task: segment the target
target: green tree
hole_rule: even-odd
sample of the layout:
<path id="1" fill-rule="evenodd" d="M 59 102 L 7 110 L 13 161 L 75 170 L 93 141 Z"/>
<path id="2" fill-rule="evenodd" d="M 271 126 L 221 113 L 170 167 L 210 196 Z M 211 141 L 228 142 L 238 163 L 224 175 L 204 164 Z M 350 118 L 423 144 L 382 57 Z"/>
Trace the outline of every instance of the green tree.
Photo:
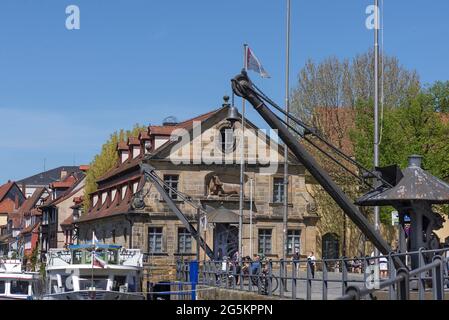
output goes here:
<path id="1" fill-rule="evenodd" d="M 122 129 L 111 134 L 109 138 L 103 145 L 100 153 L 96 155 L 91 163 L 88 171 L 86 177 L 84 204 L 84 211 L 86 213 L 91 204 L 90 199 L 88 195 L 96 191 L 98 187 L 96 183 L 97 180 L 116 165 L 119 159 L 116 149 L 117 143 L 126 141 L 130 137 L 137 137 L 141 131 L 146 130 L 146 127 L 136 124 L 132 130 L 124 130 Z"/>
<path id="2" fill-rule="evenodd" d="M 428 91 L 424 90 L 419 94 L 404 101 L 402 105 L 396 108 L 385 108 L 383 117 L 379 150 L 379 161 L 381 166 L 397 164 L 404 169 L 407 165 L 409 155 L 416 154 L 423 156 L 423 167 L 434 175 L 447 181 L 449 180 L 449 144 L 447 143 L 449 135 L 449 125 L 444 119 L 446 114 L 435 112 L 434 99 Z M 373 120 L 374 114 L 373 101 L 358 101 L 356 108 L 355 128 L 351 131 L 350 136 L 353 143 L 356 159 L 368 168 L 372 168 L 373 158 Z M 383 208 L 381 215 L 383 222 L 389 221 L 389 213 L 392 208 Z"/>
<path id="3" fill-rule="evenodd" d="M 449 81 L 441 82 L 443 81 L 437 81 L 431 86 L 427 89 L 427 93 L 430 95 L 432 104 L 435 111 L 448 113 L 449 111 Z"/>

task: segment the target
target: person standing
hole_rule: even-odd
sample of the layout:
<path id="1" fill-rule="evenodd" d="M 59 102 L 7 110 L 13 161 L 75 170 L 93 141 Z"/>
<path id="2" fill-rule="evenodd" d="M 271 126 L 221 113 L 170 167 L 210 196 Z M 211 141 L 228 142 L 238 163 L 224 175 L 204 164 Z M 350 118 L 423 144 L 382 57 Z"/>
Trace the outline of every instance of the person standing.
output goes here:
<path id="1" fill-rule="evenodd" d="M 312 278 L 314 278 L 315 274 L 315 270 L 316 258 L 313 251 L 312 250 L 307 258 L 310 268 L 312 274 Z"/>

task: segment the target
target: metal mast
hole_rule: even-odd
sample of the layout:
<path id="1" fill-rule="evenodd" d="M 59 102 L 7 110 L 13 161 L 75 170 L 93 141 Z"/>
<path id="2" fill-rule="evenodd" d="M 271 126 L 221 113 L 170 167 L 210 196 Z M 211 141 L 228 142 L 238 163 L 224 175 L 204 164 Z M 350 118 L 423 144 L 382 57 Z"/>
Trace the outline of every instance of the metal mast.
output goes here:
<path id="1" fill-rule="evenodd" d="M 282 258 L 285 260 L 287 254 L 288 220 L 288 177 L 289 179 L 288 170 L 288 148 L 284 143 L 284 194 L 283 203 L 284 207 L 283 218 L 283 249 Z M 290 60 L 289 62 L 290 54 L 290 0 L 287 0 L 287 7 L 286 40 L 286 62 L 285 85 L 285 110 L 288 115 L 289 111 L 289 106 L 290 102 L 289 95 L 289 68 Z M 285 119 L 287 123 L 289 123 L 289 119 L 287 115 L 286 115 Z"/>
<path id="2" fill-rule="evenodd" d="M 245 116 L 245 99 L 242 99 L 242 120 L 240 150 L 240 183 L 239 206 L 239 232 L 238 237 L 239 245 L 238 243 L 239 259 L 243 256 L 243 217 L 244 195 L 244 149 L 245 151 L 244 144 L 244 138 Z M 246 72 L 247 70 L 247 51 L 248 45 L 244 43 L 244 61 L 243 65 Z"/>
<path id="3" fill-rule="evenodd" d="M 374 92 L 374 167 L 379 167 L 379 121 L 378 117 L 379 113 L 379 62 L 379 1 L 375 0 L 374 27 Z M 379 231 L 379 207 L 375 205 L 374 210 L 374 226 L 376 231 Z M 375 247 L 375 255 L 377 256 L 379 251 Z M 375 186 L 378 186 L 377 178 L 376 180 Z"/>

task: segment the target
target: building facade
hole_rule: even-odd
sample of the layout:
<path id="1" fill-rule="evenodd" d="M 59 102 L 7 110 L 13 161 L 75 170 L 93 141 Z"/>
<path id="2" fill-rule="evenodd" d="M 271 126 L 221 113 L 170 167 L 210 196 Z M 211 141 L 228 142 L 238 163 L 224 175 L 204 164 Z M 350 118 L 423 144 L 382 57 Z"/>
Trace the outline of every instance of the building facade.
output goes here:
<path id="1" fill-rule="evenodd" d="M 73 215 L 73 211 L 72 207 L 74 203 L 74 199 L 84 196 L 85 175 L 82 171 L 77 173 L 72 173 L 60 181 L 55 182 L 50 185 L 50 195 L 43 205 L 41 207 L 42 213 L 40 250 L 42 258 L 50 248 L 62 248 L 66 245 L 65 222 Z"/>
<path id="2" fill-rule="evenodd" d="M 158 176 L 164 183 L 167 193 L 192 224 L 198 229 L 200 216 L 207 221 L 201 230 L 201 234 L 213 252 L 214 260 L 233 255 L 238 249 L 240 155 L 239 133 L 242 128 L 240 120 L 228 121 L 229 105 L 224 104 L 222 108 L 180 123 L 166 123 L 162 126 L 151 126 L 137 138 L 131 138 L 125 143 L 118 144 L 119 164 L 97 181 L 99 190 L 91 195 L 92 208 L 79 218 L 78 224 L 80 241 L 89 242 L 94 232 L 99 241 L 119 244 L 131 248 L 139 248 L 147 254 L 147 280 L 154 282 L 173 279 L 175 275 L 175 263 L 177 259 L 192 259 L 197 257 L 197 244 L 180 220 L 171 210 L 151 181 L 145 180 L 140 170 L 140 164 L 145 163 L 154 167 Z M 243 149 L 245 157 L 242 243 L 244 256 L 261 253 L 274 259 L 281 259 L 283 250 L 283 203 L 284 199 L 283 168 L 283 149 L 265 134 L 257 135 L 257 128 L 247 120 L 244 132 L 255 132 L 255 138 L 247 134 Z M 316 224 L 319 217 L 310 210 L 312 201 L 306 190 L 304 167 L 292 157 L 289 161 L 288 208 L 288 236 L 287 247 L 289 256 L 298 251 L 303 256 L 316 249 Z M 143 199 L 144 206 L 136 205 L 136 199 Z M 204 259 L 206 254 L 200 249 L 199 258 Z M 268 152 L 271 161 L 265 161 Z M 183 194 L 191 200 L 186 201 Z M 191 206 L 190 201 L 197 205 Z"/>

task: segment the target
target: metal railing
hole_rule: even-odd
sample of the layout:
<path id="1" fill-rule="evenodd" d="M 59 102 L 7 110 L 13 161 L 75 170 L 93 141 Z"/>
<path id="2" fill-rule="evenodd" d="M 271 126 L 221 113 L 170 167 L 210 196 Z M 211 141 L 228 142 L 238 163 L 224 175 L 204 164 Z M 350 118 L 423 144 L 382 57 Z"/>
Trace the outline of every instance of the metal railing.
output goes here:
<path id="1" fill-rule="evenodd" d="M 259 262 L 247 261 L 240 264 L 229 261 L 201 261 L 199 265 L 198 284 L 227 289 L 247 291 L 263 295 L 274 296 L 285 299 L 325 300 L 332 299 L 346 300 L 357 299 L 373 299 L 373 293 L 383 291 L 390 300 L 410 298 L 410 292 L 417 291 L 418 299 L 424 300 L 427 292 L 432 292 L 433 299 L 444 299 L 444 287 L 448 279 L 448 264 L 449 248 L 433 250 L 420 250 L 416 252 L 404 253 L 391 253 L 385 256 L 327 259 L 312 261 L 306 259 L 292 260 L 264 260 Z M 189 281 L 189 263 L 179 259 L 177 263 L 177 279 L 181 281 Z M 399 257 L 408 268 L 395 269 L 394 262 Z M 419 267 L 410 271 L 410 263 L 412 259 L 419 259 Z"/>

